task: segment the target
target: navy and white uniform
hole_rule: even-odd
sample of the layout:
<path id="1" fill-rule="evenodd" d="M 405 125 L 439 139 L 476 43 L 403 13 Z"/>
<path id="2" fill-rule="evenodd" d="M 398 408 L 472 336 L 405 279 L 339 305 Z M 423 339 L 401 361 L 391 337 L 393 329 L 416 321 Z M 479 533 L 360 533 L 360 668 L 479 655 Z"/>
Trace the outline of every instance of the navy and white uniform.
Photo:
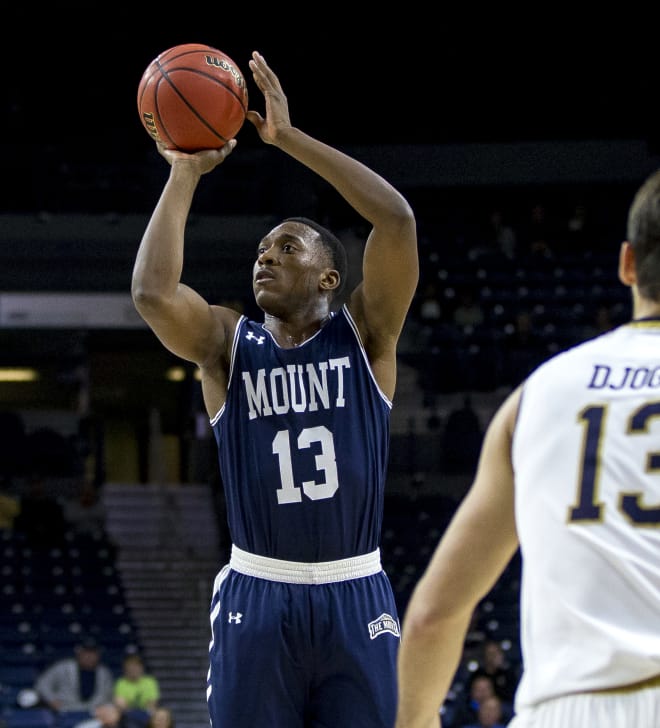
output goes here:
<path id="1" fill-rule="evenodd" d="M 381 565 L 379 549 L 388 458 L 391 403 L 377 385 L 351 314 L 343 307 L 312 337 L 297 348 L 282 349 L 263 324 L 241 317 L 235 330 L 225 405 L 211 421 L 218 448 L 220 471 L 224 487 L 232 549 L 231 560 L 216 576 L 211 606 L 212 632 L 207 694 L 213 728 L 360 726 L 364 728 L 391 728 L 396 710 L 396 654 L 399 642 L 399 623 L 392 587 Z"/>

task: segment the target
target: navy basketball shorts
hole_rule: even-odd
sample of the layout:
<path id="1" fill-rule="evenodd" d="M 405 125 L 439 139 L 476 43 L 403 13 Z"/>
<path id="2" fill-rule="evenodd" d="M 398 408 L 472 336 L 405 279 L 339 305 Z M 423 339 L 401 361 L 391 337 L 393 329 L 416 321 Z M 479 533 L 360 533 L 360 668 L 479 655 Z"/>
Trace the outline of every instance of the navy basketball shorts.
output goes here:
<path id="1" fill-rule="evenodd" d="M 217 575 L 211 606 L 211 637 L 207 695 L 212 728 L 370 728 L 391 728 L 395 720 L 397 694 L 396 659 L 400 636 L 400 627 L 391 583 L 382 569 L 368 575 L 323 583 L 290 583 L 238 572 L 229 564 Z M 297 564 L 268 560 L 280 564 Z"/>

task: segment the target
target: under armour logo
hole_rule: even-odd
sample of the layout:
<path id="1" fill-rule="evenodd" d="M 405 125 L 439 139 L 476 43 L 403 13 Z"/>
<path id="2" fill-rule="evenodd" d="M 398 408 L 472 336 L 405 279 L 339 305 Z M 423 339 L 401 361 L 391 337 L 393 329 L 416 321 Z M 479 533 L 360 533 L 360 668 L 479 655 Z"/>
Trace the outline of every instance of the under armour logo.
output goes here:
<path id="1" fill-rule="evenodd" d="M 372 640 L 383 634 L 389 633 L 397 637 L 400 636 L 399 622 L 387 613 L 383 613 L 379 617 L 368 624 L 369 633 Z"/>
<path id="2" fill-rule="evenodd" d="M 249 340 L 255 340 L 259 345 L 263 344 L 265 340 L 265 336 L 259 336 L 255 335 L 252 331 L 249 331 L 246 335 L 246 339 Z"/>
<path id="3" fill-rule="evenodd" d="M 228 623 L 233 623 L 240 624 L 242 619 L 242 613 L 238 612 L 234 614 L 233 612 L 229 612 L 228 619 Z"/>

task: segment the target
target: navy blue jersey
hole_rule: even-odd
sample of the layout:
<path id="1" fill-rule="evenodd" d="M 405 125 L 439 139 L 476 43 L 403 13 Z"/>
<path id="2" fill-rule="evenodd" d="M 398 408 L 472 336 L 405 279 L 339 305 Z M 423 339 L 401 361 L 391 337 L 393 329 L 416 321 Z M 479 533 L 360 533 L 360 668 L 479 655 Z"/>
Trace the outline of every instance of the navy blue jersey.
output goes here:
<path id="1" fill-rule="evenodd" d="M 211 422 L 218 447 L 220 471 L 224 488 L 231 539 L 236 546 L 250 553 L 288 561 L 319 562 L 343 559 L 371 552 L 379 547 L 388 456 L 391 403 L 377 385 L 357 329 L 345 306 L 312 337 L 297 348 L 281 348 L 263 324 L 240 317 L 233 342 L 226 402 Z"/>

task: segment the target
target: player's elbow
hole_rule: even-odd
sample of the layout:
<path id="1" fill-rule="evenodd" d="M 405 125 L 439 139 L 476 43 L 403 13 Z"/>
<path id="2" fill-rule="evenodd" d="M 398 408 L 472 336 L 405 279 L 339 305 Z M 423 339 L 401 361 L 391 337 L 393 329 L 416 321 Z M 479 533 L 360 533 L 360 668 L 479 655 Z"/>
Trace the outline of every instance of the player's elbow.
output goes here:
<path id="1" fill-rule="evenodd" d="M 388 210 L 389 218 L 389 224 L 392 230 L 396 232 L 397 236 L 404 238 L 412 235 L 416 236 L 416 220 L 413 209 L 405 198 L 400 197 L 397 204 L 392 205 Z"/>
<path id="2" fill-rule="evenodd" d="M 405 631 L 412 639 L 433 639 L 440 635 L 447 633 L 447 630 L 459 629 L 470 619 L 474 606 L 471 601 L 451 598 L 444 598 L 436 593 L 425 595 L 419 593 L 410 600 L 405 617 Z"/>
<path id="3" fill-rule="evenodd" d="M 417 640 L 422 640 L 428 638 L 441 629 L 446 622 L 448 615 L 432 604 L 411 604 L 408 609 L 405 618 L 405 630 L 408 637 Z"/>
<path id="4" fill-rule="evenodd" d="M 136 309 L 142 314 L 161 310 L 166 307 L 168 299 L 164 294 L 162 290 L 144 285 L 142 282 L 134 279 L 131 288 L 131 296 Z"/>

